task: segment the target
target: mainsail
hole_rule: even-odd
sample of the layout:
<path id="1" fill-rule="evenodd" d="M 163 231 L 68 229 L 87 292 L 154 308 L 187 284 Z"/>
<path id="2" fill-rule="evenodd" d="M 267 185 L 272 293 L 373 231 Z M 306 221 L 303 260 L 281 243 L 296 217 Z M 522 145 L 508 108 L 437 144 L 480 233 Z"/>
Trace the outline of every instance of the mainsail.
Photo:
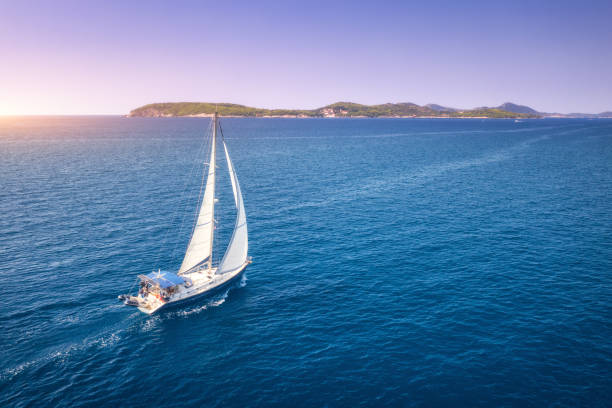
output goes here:
<path id="1" fill-rule="evenodd" d="M 235 271 L 243 267 L 247 260 L 248 248 L 248 236 L 246 215 L 239 183 L 230 158 L 225 142 L 223 140 L 223 145 L 224 149 L 234 196 L 237 213 L 236 222 L 233 233 L 224 256 L 218 268 L 217 273 L 222 274 Z"/>
<path id="2" fill-rule="evenodd" d="M 189 270 L 209 260 L 212 254 L 212 250 L 214 227 L 214 208 L 216 156 L 216 137 L 217 119 L 215 114 L 213 121 L 213 133 L 211 145 L 211 151 L 209 163 L 209 168 L 205 191 L 197 221 L 183 261 L 179 270 L 179 274 Z"/>

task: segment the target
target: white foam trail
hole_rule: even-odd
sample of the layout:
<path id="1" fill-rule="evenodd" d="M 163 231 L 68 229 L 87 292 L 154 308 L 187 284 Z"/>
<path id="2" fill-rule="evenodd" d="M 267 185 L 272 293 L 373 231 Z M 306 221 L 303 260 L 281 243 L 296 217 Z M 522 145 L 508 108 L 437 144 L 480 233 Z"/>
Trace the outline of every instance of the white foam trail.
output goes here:
<path id="1" fill-rule="evenodd" d="M 59 316 L 54 318 L 55 321 L 60 324 L 73 324 L 78 323 L 81 319 L 78 315 L 74 314 L 73 315 L 63 316 Z"/>
<path id="2" fill-rule="evenodd" d="M 43 360 L 43 358 L 39 359 L 28 361 L 11 368 L 3 370 L 0 374 L 0 381 L 6 381 L 18 375 L 22 372 L 29 367 L 34 365 Z"/>
<path id="3" fill-rule="evenodd" d="M 112 346 L 118 343 L 121 339 L 119 332 L 113 332 L 106 336 L 104 336 L 93 341 L 89 344 L 86 346 L 90 346 L 94 345 L 102 349 Z"/>
<path id="4" fill-rule="evenodd" d="M 159 315 L 155 315 L 150 317 L 146 320 L 140 325 L 140 332 L 145 333 L 155 329 L 158 325 L 160 321 Z"/>
<path id="5" fill-rule="evenodd" d="M 131 328 L 130 327 L 117 330 L 111 330 L 92 338 L 85 339 L 80 343 L 68 345 L 64 350 L 59 350 L 53 351 L 39 358 L 24 362 L 14 367 L 8 368 L 0 371 L 0 382 L 9 380 L 31 367 L 40 365 L 52 361 L 62 364 L 74 353 L 92 348 L 97 348 L 102 349 L 110 347 L 121 341 L 123 333 Z M 231 289 L 230 287 L 223 292 L 212 297 L 205 304 L 189 309 L 166 315 L 170 317 L 185 317 L 199 313 L 212 307 L 217 307 L 223 304 L 226 300 Z M 164 317 L 159 315 L 155 315 L 150 317 L 140 324 L 140 331 L 145 333 L 155 329 L 160 323 Z M 246 274 L 243 275 L 237 287 L 245 287 L 247 281 Z M 127 320 L 132 319 L 139 315 L 139 312 L 134 312 Z M 63 319 L 72 322 L 72 317 L 68 317 Z"/>
<path id="6" fill-rule="evenodd" d="M 73 353 L 86 350 L 93 347 L 103 349 L 116 344 L 121 340 L 121 333 L 125 330 L 121 329 L 100 335 L 92 339 L 86 339 L 81 343 L 70 345 L 63 350 L 57 350 L 49 353 L 39 358 L 24 362 L 14 367 L 3 370 L 0 374 L 0 381 L 7 381 L 18 375 L 28 368 L 54 361 L 62 365 Z"/>
<path id="7" fill-rule="evenodd" d="M 211 307 L 215 307 L 219 306 L 224 303 L 228 296 L 230 290 L 228 287 L 222 294 L 214 296 L 210 299 L 204 304 L 191 309 L 182 310 L 172 315 L 180 317 L 186 317 L 195 314 L 199 313 L 206 310 Z"/>

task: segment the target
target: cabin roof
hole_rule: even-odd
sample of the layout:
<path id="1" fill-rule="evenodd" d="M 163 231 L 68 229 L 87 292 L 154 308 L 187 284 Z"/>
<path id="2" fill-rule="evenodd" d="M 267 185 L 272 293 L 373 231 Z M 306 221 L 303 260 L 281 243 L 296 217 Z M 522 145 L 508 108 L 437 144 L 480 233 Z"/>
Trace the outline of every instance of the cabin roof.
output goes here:
<path id="1" fill-rule="evenodd" d="M 152 283 L 157 284 L 162 288 L 166 288 L 174 286 L 181 284 L 185 282 L 184 278 L 180 276 L 170 272 L 166 272 L 156 271 L 158 272 L 153 272 L 147 275 L 140 275 L 141 279 Z"/>

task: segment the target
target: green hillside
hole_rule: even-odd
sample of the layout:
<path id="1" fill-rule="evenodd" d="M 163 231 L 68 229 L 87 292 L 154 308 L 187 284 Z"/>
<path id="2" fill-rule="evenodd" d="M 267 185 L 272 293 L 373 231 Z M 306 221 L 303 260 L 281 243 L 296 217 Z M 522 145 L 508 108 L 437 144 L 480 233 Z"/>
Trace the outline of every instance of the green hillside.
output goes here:
<path id="1" fill-rule="evenodd" d="M 255 108 L 237 104 L 223 103 L 181 102 L 177 103 L 156 103 L 143 106 L 131 111 L 129 117 L 167 117 L 190 116 L 204 116 L 211 115 L 216 111 L 222 116 L 257 117 L 393 117 L 459 117 L 516 118 L 527 118 L 540 117 L 535 114 L 509 112 L 498 108 L 479 108 L 471 110 L 442 111 L 433 109 L 427 106 L 421 106 L 411 103 L 390 103 L 375 105 L 365 105 L 349 102 L 339 102 L 316 109 L 308 110 L 271 109 Z"/>

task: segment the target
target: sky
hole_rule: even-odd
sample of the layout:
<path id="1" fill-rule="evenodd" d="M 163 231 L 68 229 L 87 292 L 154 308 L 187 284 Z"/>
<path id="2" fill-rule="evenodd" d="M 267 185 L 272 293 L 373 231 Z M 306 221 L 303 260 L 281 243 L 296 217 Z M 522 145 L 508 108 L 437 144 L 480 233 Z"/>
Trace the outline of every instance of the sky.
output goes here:
<path id="1" fill-rule="evenodd" d="M 528 105 L 543 112 L 600 112 L 612 109 L 612 1 L 398 1 L 219 1 L 28 1 L 0 0 L 0 115 L 39 114 L 122 114 L 147 103 L 188 101 L 229 102 L 264 108 L 315 108 L 339 101 L 373 104 L 393 102 L 433 103 L 460 108 L 498 105 L 507 101 Z"/>

